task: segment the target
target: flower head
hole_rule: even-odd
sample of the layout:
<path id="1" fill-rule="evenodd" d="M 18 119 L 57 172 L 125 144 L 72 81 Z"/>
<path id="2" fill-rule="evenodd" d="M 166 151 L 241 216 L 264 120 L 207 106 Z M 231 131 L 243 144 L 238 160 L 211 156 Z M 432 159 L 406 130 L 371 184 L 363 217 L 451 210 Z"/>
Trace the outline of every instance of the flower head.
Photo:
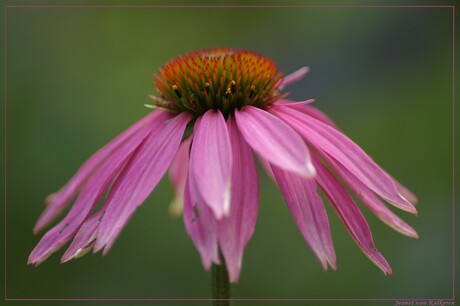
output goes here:
<path id="1" fill-rule="evenodd" d="M 158 105 L 174 113 L 187 111 L 199 116 L 210 109 L 219 109 L 225 117 L 236 109 L 240 109 L 247 105 L 263 108 L 280 99 L 280 92 L 279 87 L 282 74 L 278 73 L 275 63 L 269 58 L 247 51 L 231 49 L 209 49 L 194 52 L 178 57 L 166 63 L 156 76 L 154 84 L 160 96 L 156 101 Z"/>
<path id="2" fill-rule="evenodd" d="M 329 266 L 336 270 L 336 258 L 332 242 L 328 219 L 319 190 L 324 193 L 357 245 L 386 274 L 391 274 L 391 269 L 375 245 L 368 224 L 346 187 L 350 189 L 378 218 L 401 233 L 416 238 L 418 233 L 388 209 L 381 199 L 403 210 L 416 214 L 413 204 L 418 200 L 414 195 L 377 165 L 359 146 L 338 130 L 334 123 L 322 112 L 310 105 L 314 100 L 296 102 L 286 99 L 286 94 L 281 93 L 285 86 L 300 79 L 309 71 L 305 67 L 283 78 L 272 60 L 252 52 L 232 49 L 210 49 L 186 54 L 166 63 L 155 76 L 156 96 L 152 96 L 158 108 L 136 123 L 88 159 L 69 182 L 56 193 L 47 198 L 47 206 L 34 228 L 35 233 L 51 223 L 76 196 L 76 200 L 65 218 L 46 233 L 29 257 L 29 263 L 37 265 L 73 238 L 72 242 L 62 258 L 63 262 L 79 257 L 91 250 L 107 253 L 138 206 L 142 204 L 168 169 L 176 192 L 172 212 L 182 211 L 186 230 L 199 252 L 205 268 L 221 263 L 220 250 L 228 269 L 230 281 L 235 282 L 239 279 L 244 249 L 254 231 L 258 209 L 259 186 L 254 157 L 255 153 L 268 174 L 276 182 L 301 233 L 325 269 Z M 96 204 L 107 191 L 107 196 L 102 207 L 96 210 Z"/>

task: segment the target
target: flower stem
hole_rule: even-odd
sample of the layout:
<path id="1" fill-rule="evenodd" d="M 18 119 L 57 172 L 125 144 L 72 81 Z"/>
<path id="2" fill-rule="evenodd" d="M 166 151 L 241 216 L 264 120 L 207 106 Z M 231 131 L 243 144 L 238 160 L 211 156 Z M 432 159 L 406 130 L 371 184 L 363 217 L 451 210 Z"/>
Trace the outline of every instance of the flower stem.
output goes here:
<path id="1" fill-rule="evenodd" d="M 212 297 L 214 300 L 213 305 L 218 306 L 226 306 L 230 305 L 230 287 L 227 269 L 223 257 L 219 252 L 221 263 L 220 265 L 212 264 Z"/>

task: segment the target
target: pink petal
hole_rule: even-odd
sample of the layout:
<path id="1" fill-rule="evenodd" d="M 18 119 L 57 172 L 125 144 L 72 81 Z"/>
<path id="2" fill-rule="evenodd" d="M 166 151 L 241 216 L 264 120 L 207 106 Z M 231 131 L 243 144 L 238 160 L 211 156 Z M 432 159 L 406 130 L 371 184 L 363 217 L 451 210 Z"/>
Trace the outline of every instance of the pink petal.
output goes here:
<path id="1" fill-rule="evenodd" d="M 96 232 L 100 223 L 99 219 L 102 215 L 101 213 L 97 213 L 86 220 L 82 225 L 75 236 L 71 244 L 64 254 L 61 259 L 61 263 L 63 263 L 75 258 L 75 259 L 81 257 L 91 250 L 95 242 L 96 238 Z"/>
<path id="2" fill-rule="evenodd" d="M 335 123 L 324 113 L 318 109 L 312 106 L 306 105 L 302 107 L 298 107 L 294 105 L 291 107 L 293 107 L 306 114 L 330 126 L 337 129 L 337 127 Z"/>
<path id="3" fill-rule="evenodd" d="M 383 222 L 397 231 L 409 237 L 418 238 L 417 232 L 410 226 L 402 220 L 383 204 L 375 194 L 352 174 L 341 165 L 331 158 L 329 156 L 326 160 L 340 176 L 349 187 L 372 212 Z"/>
<path id="4" fill-rule="evenodd" d="M 413 193 L 406 187 L 400 183 L 395 179 L 392 177 L 393 180 L 399 193 L 406 199 L 413 204 L 417 204 L 418 200 L 417 196 Z"/>
<path id="5" fill-rule="evenodd" d="M 274 103 L 274 105 L 279 106 L 293 106 L 293 105 L 298 107 L 300 106 L 304 106 L 311 103 L 315 102 L 315 99 L 310 99 L 302 101 L 293 101 L 284 99 L 282 100 L 278 100 L 278 101 Z"/>
<path id="6" fill-rule="evenodd" d="M 34 233 L 38 233 L 42 229 L 52 222 L 56 216 L 60 214 L 71 200 L 80 190 L 89 177 L 101 163 L 125 142 L 134 135 L 139 132 L 139 130 L 159 114 L 159 112 L 152 112 L 126 130 L 94 154 L 82 165 L 74 176 L 70 179 L 68 183 L 57 192 L 50 195 L 46 198 L 47 207 L 38 220 L 34 228 Z"/>
<path id="7" fill-rule="evenodd" d="M 339 216 L 355 242 L 369 259 L 375 263 L 386 275 L 392 275 L 392 270 L 385 259 L 376 248 L 368 225 L 364 217 L 350 196 L 333 175 L 322 165 L 314 159 L 312 159 L 317 170 L 316 180 L 331 203 L 334 209 Z"/>
<path id="8" fill-rule="evenodd" d="M 203 266 L 207 271 L 211 267 L 212 263 L 220 264 L 218 252 L 217 223 L 211 210 L 208 206 L 203 203 L 203 201 L 197 198 L 192 198 L 189 186 L 190 179 L 188 180 L 185 187 L 184 200 L 184 222 L 186 230 L 198 250 L 200 254 Z"/>
<path id="9" fill-rule="evenodd" d="M 272 165 L 272 169 L 277 183 L 301 233 L 306 241 L 322 264 L 324 270 L 327 270 L 327 261 L 335 271 L 336 269 L 336 258 L 333 246 L 327 214 L 321 198 L 317 193 L 317 183 L 313 180 L 309 180 L 283 170 Z"/>
<path id="10" fill-rule="evenodd" d="M 213 211 L 217 219 L 229 214 L 230 210 L 231 170 L 232 165 L 231 146 L 224 117 L 220 111 L 209 110 L 196 121 L 194 128 L 194 133 L 192 146 L 190 156 L 190 174 L 189 178 L 192 182 L 190 186 L 192 194 L 195 192 L 199 193 L 200 197 Z"/>
<path id="11" fill-rule="evenodd" d="M 239 132 L 233 117 L 229 117 L 227 121 L 228 130 L 232 146 L 231 150 L 233 163 L 232 176 L 232 189 L 231 208 L 230 215 L 221 219 L 218 223 L 218 235 L 219 245 L 227 266 L 230 282 L 236 283 L 239 278 L 241 268 L 244 249 L 254 231 L 257 217 L 259 191 L 258 178 L 252 151 Z"/>
<path id="12" fill-rule="evenodd" d="M 175 191 L 175 195 L 169 207 L 169 212 L 171 216 L 179 216 L 183 213 L 183 209 L 184 187 L 187 179 L 189 163 L 189 157 L 190 147 L 192 140 L 193 136 L 191 136 L 183 141 L 179 148 L 177 153 L 172 162 L 169 171 L 169 176 L 173 185 Z"/>
<path id="13" fill-rule="evenodd" d="M 335 129 L 319 121 L 314 118 L 289 107 L 277 107 L 272 109 L 272 112 L 282 118 L 297 130 L 305 139 L 322 152 L 323 151 L 331 156 L 341 164 L 367 186 L 383 198 L 400 209 L 417 214 L 415 207 L 403 197 L 399 193 L 392 179 L 356 144 L 343 134 Z"/>
<path id="14" fill-rule="evenodd" d="M 252 106 L 245 106 L 242 111 L 235 110 L 235 115 L 238 128 L 244 138 L 253 149 L 262 157 L 266 159 L 271 163 L 287 171 L 293 172 L 305 177 L 312 178 L 315 174 L 315 170 L 311 162 L 310 155 L 308 150 L 302 138 L 285 123 L 268 112 Z"/>
<path id="15" fill-rule="evenodd" d="M 309 71 L 310 70 L 309 67 L 303 67 L 293 73 L 288 75 L 282 79 L 280 85 L 279 84 L 279 89 L 281 90 L 286 86 L 292 83 L 296 82 L 304 77 Z"/>
<path id="16" fill-rule="evenodd" d="M 104 214 L 97 235 L 97 239 L 94 248 L 95 253 L 105 246 L 104 251 L 104 255 L 108 252 L 121 231 L 133 214 L 136 208 L 141 205 L 157 184 L 165 173 L 177 151 L 187 124 L 190 118 L 189 114 L 184 113 L 174 116 L 170 114 L 163 120 L 161 125 L 151 133 L 118 177 L 107 198 L 107 209 Z"/>
<path id="17" fill-rule="evenodd" d="M 53 253 L 69 241 L 94 207 L 117 174 L 136 149 L 142 142 L 156 124 L 156 119 L 147 126 L 142 129 L 131 138 L 126 141 L 122 146 L 106 159 L 90 178 L 67 215 L 62 221 L 46 233 L 32 252 L 29 257 L 28 263 L 38 265 Z M 163 111 L 159 111 L 159 115 L 155 118 L 159 118 L 163 115 Z"/>
<path id="18" fill-rule="evenodd" d="M 328 125 L 337 129 L 337 127 L 335 123 L 323 112 L 316 108 L 310 105 L 306 105 L 297 103 L 285 103 L 279 104 L 279 102 L 277 102 L 273 105 L 277 106 L 281 105 L 282 106 L 287 106 L 296 110 L 312 117 Z"/>

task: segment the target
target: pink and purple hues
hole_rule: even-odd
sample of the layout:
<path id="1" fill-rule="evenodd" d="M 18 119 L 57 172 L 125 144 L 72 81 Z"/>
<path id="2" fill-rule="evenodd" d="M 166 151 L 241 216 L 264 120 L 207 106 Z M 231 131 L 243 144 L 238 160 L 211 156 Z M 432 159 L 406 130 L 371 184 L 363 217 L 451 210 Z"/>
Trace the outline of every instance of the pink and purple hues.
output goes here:
<path id="1" fill-rule="evenodd" d="M 390 266 L 376 247 L 366 220 L 348 191 L 347 187 L 381 220 L 404 235 L 417 238 L 416 231 L 393 213 L 381 200 L 413 214 L 417 213 L 414 204 L 417 198 L 376 164 L 359 146 L 338 130 L 334 123 L 323 113 L 310 105 L 314 100 L 296 102 L 285 99 L 287 95 L 281 93 L 285 86 L 302 78 L 309 71 L 305 67 L 283 78 L 269 58 L 247 51 L 231 49 L 212 49 L 188 53 L 165 64 L 155 77 L 156 96 L 152 96 L 157 109 L 135 124 L 89 158 L 65 186 L 47 198 L 47 205 L 34 228 L 35 234 L 46 227 L 76 198 L 66 217 L 46 233 L 30 255 L 28 263 L 37 265 L 72 240 L 61 260 L 63 262 L 83 256 L 88 251 L 107 253 L 139 205 L 143 203 L 169 168 L 176 194 L 171 209 L 172 214 L 183 213 L 185 228 L 199 252 L 204 269 L 225 262 L 231 282 L 237 282 L 240 275 L 244 250 L 254 231 L 258 212 L 259 187 L 254 152 L 271 178 L 276 182 L 301 233 L 324 268 L 336 269 L 336 259 L 327 215 L 319 190 L 325 195 L 360 249 L 386 274 L 392 274 Z M 103 194 L 108 194 L 101 208 L 95 209 Z"/>

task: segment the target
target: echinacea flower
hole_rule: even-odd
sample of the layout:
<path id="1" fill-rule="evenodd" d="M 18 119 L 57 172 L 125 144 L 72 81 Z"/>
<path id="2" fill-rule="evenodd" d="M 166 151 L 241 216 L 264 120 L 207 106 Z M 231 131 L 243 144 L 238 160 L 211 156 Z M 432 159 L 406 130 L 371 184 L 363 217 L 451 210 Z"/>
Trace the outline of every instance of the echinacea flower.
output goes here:
<path id="1" fill-rule="evenodd" d="M 176 194 L 172 211 L 183 211 L 185 228 L 199 252 L 205 269 L 224 260 L 231 282 L 238 282 L 244 249 L 254 231 L 258 210 L 259 187 L 254 154 L 277 184 L 302 235 L 326 270 L 329 266 L 336 270 L 336 257 L 332 242 L 328 218 L 319 190 L 324 193 L 359 248 L 386 274 L 391 274 L 391 268 L 375 246 L 369 226 L 346 187 L 350 189 L 378 218 L 396 230 L 410 237 L 417 237 L 417 232 L 388 209 L 381 199 L 403 210 L 416 214 L 414 195 L 377 165 L 361 148 L 341 132 L 325 114 L 310 105 L 313 99 L 300 102 L 289 101 L 282 92 L 285 86 L 303 77 L 309 71 L 305 67 L 283 78 L 272 60 L 252 52 L 232 49 L 210 49 L 186 54 L 167 62 L 155 76 L 154 84 L 158 94 L 151 97 L 156 103 L 156 109 L 91 156 L 64 187 L 46 199 L 47 206 L 34 228 L 35 234 L 48 225 L 76 198 L 75 202 L 64 219 L 47 232 L 29 256 L 29 264 L 37 265 L 74 238 L 60 261 L 77 258 L 89 251 L 107 253 L 138 206 L 143 203 L 169 168 Z M 95 206 L 106 192 L 107 196 L 100 210 Z"/>

